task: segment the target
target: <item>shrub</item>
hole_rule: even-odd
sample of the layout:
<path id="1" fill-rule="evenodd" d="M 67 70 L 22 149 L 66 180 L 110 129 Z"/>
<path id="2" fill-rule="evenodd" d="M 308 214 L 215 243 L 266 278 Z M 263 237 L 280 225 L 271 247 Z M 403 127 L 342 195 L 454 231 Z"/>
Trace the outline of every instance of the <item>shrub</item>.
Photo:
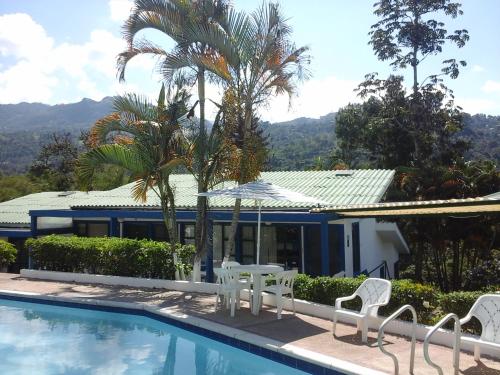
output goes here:
<path id="1" fill-rule="evenodd" d="M 488 293 L 492 293 L 500 289 L 493 286 L 481 291 L 461 291 L 442 294 L 439 299 L 439 303 L 440 311 L 435 318 L 436 323 L 444 316 L 449 313 L 456 313 L 460 319 L 465 317 L 477 299 L 482 295 Z M 481 324 L 474 318 L 462 328 L 476 334 L 481 334 Z"/>
<path id="2" fill-rule="evenodd" d="M 337 298 L 351 295 L 361 284 L 366 279 L 366 275 L 355 278 L 310 277 L 306 275 L 301 274 L 297 276 L 294 285 L 294 293 L 297 298 L 333 306 Z M 408 280 L 392 280 L 392 293 L 390 301 L 388 305 L 380 309 L 380 314 L 387 316 L 403 305 L 410 304 L 416 309 L 419 322 L 424 323 L 429 323 L 432 321 L 433 309 L 437 304 L 438 300 L 438 294 L 432 286 L 414 283 Z M 361 304 L 361 300 L 357 298 L 342 305 L 347 308 L 360 310 Z"/>
<path id="3" fill-rule="evenodd" d="M 154 278 L 175 279 L 175 266 L 173 260 L 173 249 L 169 243 L 146 240 L 123 239 L 117 238 L 97 238 L 51 235 L 35 239 L 29 239 L 26 245 L 31 248 L 32 256 L 36 266 L 41 269 L 46 270 L 67 272 L 96 273 L 109 275 Z M 184 269 L 190 271 L 193 256 L 195 251 L 192 245 L 176 245 L 175 251 L 178 255 L 178 261 Z"/>
<path id="4" fill-rule="evenodd" d="M 10 243 L 6 241 L 2 240 L 0 240 L 0 267 L 5 266 L 7 266 L 15 262 L 17 257 L 17 249 Z"/>

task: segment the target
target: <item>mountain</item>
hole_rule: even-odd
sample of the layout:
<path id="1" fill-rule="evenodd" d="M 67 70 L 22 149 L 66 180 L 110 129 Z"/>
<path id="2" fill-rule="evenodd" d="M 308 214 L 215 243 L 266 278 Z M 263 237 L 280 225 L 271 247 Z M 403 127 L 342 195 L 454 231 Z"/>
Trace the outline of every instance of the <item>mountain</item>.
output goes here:
<path id="1" fill-rule="evenodd" d="M 112 111 L 112 97 L 107 97 L 98 102 L 86 98 L 77 103 L 57 105 L 52 106 L 38 103 L 27 103 L 0 105 L 0 172 L 6 174 L 24 173 L 38 153 L 42 145 L 47 142 L 51 134 L 55 132 L 71 133 L 76 140 L 82 130 L 86 130 L 98 119 Z M 335 143 L 335 113 L 331 113 L 317 119 L 299 118 L 286 122 L 272 123 L 266 122 L 262 123 L 264 133 L 268 136 L 270 155 L 268 170 L 299 170 L 313 167 L 317 158 L 328 160 Z M 460 135 L 472 142 L 472 147 L 468 158 L 492 158 L 500 165 L 500 116 L 482 115 L 465 115 L 464 120 L 465 127 Z"/>
<path id="2" fill-rule="evenodd" d="M 86 98 L 77 103 L 53 105 L 54 106 L 38 103 L 25 103 L 0 105 L 0 134 L 7 134 L 16 133 L 20 131 L 36 131 L 41 133 L 52 132 L 80 132 L 81 129 L 86 129 L 98 119 L 112 111 L 112 97 L 106 97 L 99 102 Z"/>

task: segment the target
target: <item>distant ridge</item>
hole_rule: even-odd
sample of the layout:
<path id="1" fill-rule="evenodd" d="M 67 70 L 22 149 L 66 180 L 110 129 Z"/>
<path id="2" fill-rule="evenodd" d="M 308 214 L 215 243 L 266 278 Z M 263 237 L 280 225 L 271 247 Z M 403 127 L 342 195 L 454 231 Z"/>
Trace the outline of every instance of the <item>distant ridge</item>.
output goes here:
<path id="1" fill-rule="evenodd" d="M 51 133 L 70 133 L 76 140 L 82 130 L 87 130 L 98 119 L 111 112 L 113 97 L 106 97 L 99 101 L 84 99 L 76 103 L 52 105 L 37 103 L 24 103 L 0 105 L 0 172 L 6 174 L 24 173 L 38 153 L 42 144 L 47 142 Z M 262 127 L 269 137 L 270 157 L 267 170 L 300 170 L 313 167 L 318 157 L 326 161 L 331 155 L 335 142 L 335 113 L 329 113 L 317 119 L 303 117 L 287 121 L 275 123 L 263 122 Z M 473 142 L 473 148 L 468 157 L 481 158 L 492 158 L 500 165 L 500 116 L 489 116 L 480 114 L 475 116 L 465 115 L 465 128 L 461 135 Z"/>

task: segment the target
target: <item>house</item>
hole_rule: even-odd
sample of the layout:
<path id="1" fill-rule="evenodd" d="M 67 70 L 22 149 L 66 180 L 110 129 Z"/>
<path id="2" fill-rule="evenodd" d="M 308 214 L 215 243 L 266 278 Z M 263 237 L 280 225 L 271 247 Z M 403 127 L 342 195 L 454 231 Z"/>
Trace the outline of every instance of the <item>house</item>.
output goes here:
<path id="1" fill-rule="evenodd" d="M 363 272 L 376 276 L 393 277 L 397 271 L 399 255 L 410 252 L 395 223 L 377 222 L 375 218 L 358 219 L 341 217 L 334 212 L 322 213 L 310 213 L 311 205 L 279 201 L 263 201 L 260 263 L 278 263 L 312 275 L 331 275 L 344 271 L 348 277 Z M 115 236 L 133 238 L 149 238 L 157 240 L 168 240 L 157 198 L 153 192 L 149 192 L 147 202 L 136 202 L 130 197 L 133 183 L 108 191 L 86 192 L 50 192 L 33 194 L 0 204 L 0 236 L 19 244 L 24 238 L 52 233 L 71 233 L 82 236 Z M 262 172 L 261 179 L 310 196 L 337 206 L 373 204 L 381 202 L 394 176 L 394 170 L 342 170 L 338 171 L 296 171 Z M 171 182 L 174 187 L 180 238 L 181 243 L 193 243 L 196 208 L 196 183 L 193 177 L 187 174 L 179 174 L 171 176 Z M 212 198 L 210 202 L 209 222 L 213 229 L 213 240 L 208 252 L 207 271 L 220 263 L 227 248 L 234 199 L 224 198 Z M 256 256 L 256 235 L 257 209 L 254 201 L 243 200 L 236 242 L 236 252 L 230 255 L 242 263 L 254 263 Z M 231 187 L 234 183 L 223 183 L 224 187 Z"/>

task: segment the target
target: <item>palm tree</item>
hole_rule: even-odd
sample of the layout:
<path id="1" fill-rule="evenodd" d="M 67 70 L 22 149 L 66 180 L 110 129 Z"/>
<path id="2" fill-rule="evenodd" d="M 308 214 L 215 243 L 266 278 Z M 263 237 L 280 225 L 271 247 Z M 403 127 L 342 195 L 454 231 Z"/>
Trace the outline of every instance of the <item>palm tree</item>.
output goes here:
<path id="1" fill-rule="evenodd" d="M 238 170 L 238 183 L 244 183 L 256 179 L 259 174 L 259 170 L 255 168 L 255 163 L 248 163 L 251 158 L 250 140 L 252 135 L 252 126 L 257 109 L 267 104 L 272 95 L 286 94 L 291 98 L 295 92 L 299 82 L 309 76 L 305 67 L 309 62 L 308 47 L 297 48 L 291 40 L 292 31 L 278 4 L 263 2 L 261 6 L 247 18 L 235 12 L 229 12 L 227 23 L 224 28 L 211 24 L 198 26 L 190 29 L 190 39 L 209 46 L 215 51 L 216 60 L 222 65 L 218 70 L 225 73 L 219 75 L 224 81 L 226 86 L 235 93 L 237 106 L 241 111 L 241 116 L 244 122 L 240 163 Z M 241 200 L 236 200 L 232 223 L 232 228 L 230 238 L 230 248 L 234 251 L 234 242 L 241 205 Z"/>
<path id="2" fill-rule="evenodd" d="M 212 167 L 206 167 L 210 160 L 210 153 L 213 137 L 208 136 L 205 121 L 205 90 L 206 72 L 210 72 L 212 77 L 229 77 L 229 72 L 224 70 L 226 65 L 220 55 L 215 53 L 206 43 L 192 40 L 188 31 L 199 26 L 220 28 L 227 24 L 226 19 L 229 3 L 225 0 L 202 0 L 196 1 L 174 0 L 136 0 L 132 13 L 124 26 L 124 36 L 128 44 L 128 48 L 118 56 L 118 68 L 120 81 L 125 79 L 125 70 L 129 61 L 138 55 L 148 54 L 155 56 L 158 60 L 158 70 L 167 82 L 171 81 L 177 73 L 182 72 L 188 76 L 193 82 L 197 81 L 198 101 L 200 107 L 199 126 L 196 132 L 196 137 L 192 170 L 198 185 L 198 192 L 205 192 L 217 173 Z M 194 263 L 200 264 L 205 248 L 207 235 L 206 226 L 206 219 L 208 207 L 206 197 L 198 197 L 197 203 L 196 230 L 195 241 L 197 252 Z M 137 33 L 146 29 L 155 29 L 167 35 L 175 41 L 176 45 L 172 51 L 167 51 L 145 39 L 136 40 Z M 196 270 L 200 267 L 195 267 L 193 275 L 196 279 L 199 274 Z"/>
<path id="3" fill-rule="evenodd" d="M 90 181 L 96 168 L 103 165 L 114 165 L 127 170 L 135 181 L 132 191 L 133 198 L 138 201 L 146 201 L 148 191 L 153 191 L 159 199 L 171 243 L 178 242 L 174 196 L 174 192 L 169 182 L 170 175 L 179 166 L 188 163 L 190 152 L 181 130 L 179 120 L 187 114 L 186 102 L 188 97 L 185 91 L 179 89 L 174 95 L 166 94 L 164 86 L 162 86 L 156 106 L 144 98 L 133 94 L 126 95 L 115 98 L 114 103 L 115 112 L 97 121 L 91 130 L 90 137 L 93 148 L 79 157 L 78 165 L 79 177 L 84 181 Z"/>

